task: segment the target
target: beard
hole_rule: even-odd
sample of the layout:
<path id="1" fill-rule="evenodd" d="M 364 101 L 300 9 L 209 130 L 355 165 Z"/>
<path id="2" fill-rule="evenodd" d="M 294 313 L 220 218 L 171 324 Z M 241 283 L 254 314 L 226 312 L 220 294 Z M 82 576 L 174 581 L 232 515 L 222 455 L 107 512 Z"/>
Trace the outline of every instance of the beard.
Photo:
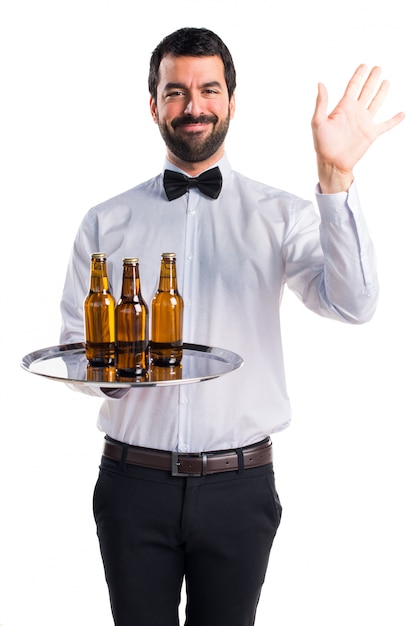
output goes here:
<path id="1" fill-rule="evenodd" d="M 224 141 L 228 131 L 230 119 L 230 113 L 222 122 L 217 116 L 203 116 L 195 118 L 188 116 L 179 117 L 172 120 L 170 129 L 166 124 L 160 122 L 158 117 L 158 126 L 162 137 L 168 149 L 179 159 L 186 162 L 201 162 L 211 157 L 220 147 Z M 213 130 L 209 135 L 202 139 L 200 132 L 194 133 L 188 133 L 187 136 L 180 136 L 176 135 L 176 129 L 184 125 L 189 125 L 194 123 L 213 123 Z"/>

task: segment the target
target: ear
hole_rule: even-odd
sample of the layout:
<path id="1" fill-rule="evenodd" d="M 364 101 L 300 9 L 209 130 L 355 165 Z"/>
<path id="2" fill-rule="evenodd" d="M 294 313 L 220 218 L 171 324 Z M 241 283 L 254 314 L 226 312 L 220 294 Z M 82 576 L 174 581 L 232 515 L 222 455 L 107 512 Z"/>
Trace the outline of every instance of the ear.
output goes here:
<path id="1" fill-rule="evenodd" d="M 229 102 L 230 118 L 231 119 L 233 119 L 235 112 L 236 105 L 235 98 L 235 92 L 234 92 L 231 97 Z"/>
<path id="2" fill-rule="evenodd" d="M 158 123 L 157 108 L 157 106 L 154 100 L 151 95 L 150 100 L 150 109 L 152 117 L 155 123 Z"/>

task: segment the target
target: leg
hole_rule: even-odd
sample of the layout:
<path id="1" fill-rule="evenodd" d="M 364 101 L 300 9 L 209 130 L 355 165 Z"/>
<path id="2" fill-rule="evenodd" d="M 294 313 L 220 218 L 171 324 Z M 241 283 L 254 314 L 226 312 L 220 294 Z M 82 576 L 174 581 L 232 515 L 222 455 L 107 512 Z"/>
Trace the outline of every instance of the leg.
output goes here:
<path id="1" fill-rule="evenodd" d="M 106 578 L 108 585 L 113 616 L 117 626 L 178 626 L 178 611 L 184 566 L 183 550 L 178 532 L 182 511 L 183 487 L 181 481 L 174 481 L 169 475 L 170 484 L 157 480 L 166 473 L 131 467 L 125 471 L 119 470 L 117 462 L 102 458 L 102 464 L 94 496 L 94 510 Z"/>
<path id="2" fill-rule="evenodd" d="M 185 512 L 189 508 L 186 540 L 186 580 L 188 596 L 186 626 L 250 626 L 254 624 L 256 610 L 268 563 L 271 546 L 280 522 L 281 508 L 274 484 L 274 477 L 270 466 L 246 471 L 241 475 L 232 473 L 219 476 L 200 484 L 188 502 L 186 491 Z"/>

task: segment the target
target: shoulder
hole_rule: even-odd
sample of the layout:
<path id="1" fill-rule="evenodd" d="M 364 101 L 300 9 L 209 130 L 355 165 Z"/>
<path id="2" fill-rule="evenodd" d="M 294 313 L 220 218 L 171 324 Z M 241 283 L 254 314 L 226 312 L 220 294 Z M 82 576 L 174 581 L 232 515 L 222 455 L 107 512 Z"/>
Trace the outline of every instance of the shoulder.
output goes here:
<path id="1" fill-rule="evenodd" d="M 114 210 L 116 207 L 129 206 L 141 203 L 144 197 L 151 196 L 155 197 L 157 191 L 162 188 L 162 176 L 160 174 L 152 178 L 139 184 L 136 186 L 98 204 L 92 207 L 89 212 L 98 213 L 102 213 L 110 210 Z"/>
<path id="2" fill-rule="evenodd" d="M 148 209 L 151 205 L 156 203 L 162 194 L 162 176 L 160 174 L 156 176 L 106 200 L 90 208 L 85 214 L 81 224 L 82 229 L 89 228 L 87 229 L 106 231 L 106 229 L 114 229 L 116 224 L 120 226 L 129 224 L 132 217 L 142 209 Z M 117 214 L 117 220 L 114 219 Z"/>
<path id="3" fill-rule="evenodd" d="M 289 211 L 312 207 L 312 201 L 304 199 L 290 192 L 249 177 L 235 170 L 231 170 L 229 179 L 229 183 L 231 190 L 235 189 L 243 198 L 251 199 L 251 203 L 255 206 L 264 207 L 279 207 Z"/>

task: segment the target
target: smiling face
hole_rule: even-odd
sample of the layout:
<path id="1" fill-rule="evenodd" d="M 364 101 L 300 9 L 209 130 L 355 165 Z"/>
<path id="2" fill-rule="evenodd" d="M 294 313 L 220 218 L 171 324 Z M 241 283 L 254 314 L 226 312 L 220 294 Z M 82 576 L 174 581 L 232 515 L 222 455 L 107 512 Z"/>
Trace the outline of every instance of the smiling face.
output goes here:
<path id="1" fill-rule="evenodd" d="M 234 94 L 229 100 L 222 59 L 217 56 L 183 56 L 177 57 L 170 55 L 162 58 L 159 70 L 160 78 L 157 89 L 157 101 L 151 98 L 150 105 L 153 118 L 158 125 L 167 147 L 167 156 L 171 162 L 194 175 L 212 165 L 223 155 L 225 138 L 235 110 L 235 101 Z"/>

